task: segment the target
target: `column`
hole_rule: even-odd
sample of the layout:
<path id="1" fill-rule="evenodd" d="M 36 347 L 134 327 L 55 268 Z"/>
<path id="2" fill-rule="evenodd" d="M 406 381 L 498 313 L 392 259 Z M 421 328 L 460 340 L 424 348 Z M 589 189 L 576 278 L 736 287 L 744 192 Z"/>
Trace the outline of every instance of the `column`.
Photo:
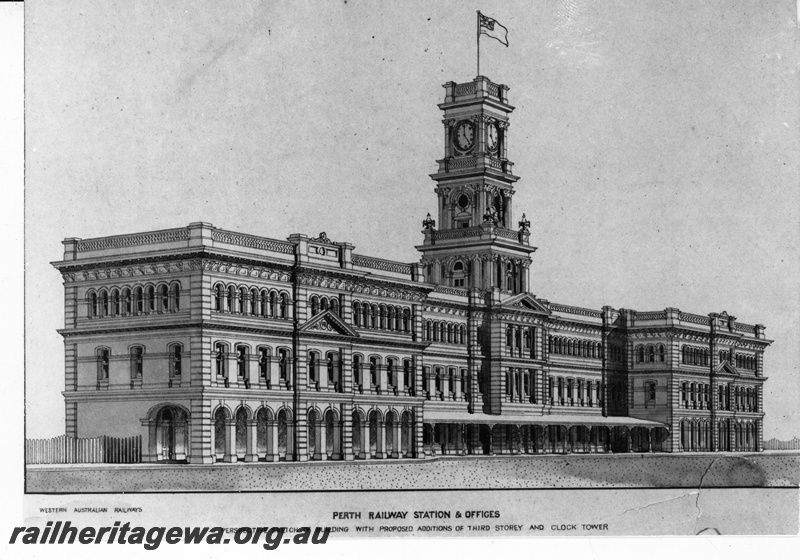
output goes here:
<path id="1" fill-rule="evenodd" d="M 322 417 L 313 426 L 309 426 L 309 429 L 315 429 L 315 443 L 316 449 L 312 450 L 308 452 L 313 452 L 313 459 L 323 461 L 327 460 L 327 445 L 326 438 L 327 432 L 324 417 Z"/>
<path id="2" fill-rule="evenodd" d="M 246 430 L 246 449 L 245 462 L 258 462 L 257 445 L 257 422 L 255 419 L 247 421 Z"/>
<path id="3" fill-rule="evenodd" d="M 368 417 L 360 423 L 361 435 L 361 451 L 358 458 L 365 459 L 370 458 L 371 454 L 370 450 L 369 427 L 369 422 Z"/>
<path id="4" fill-rule="evenodd" d="M 350 412 L 345 404 L 340 404 L 341 430 L 342 430 L 341 439 L 341 448 L 342 458 L 346 461 L 352 461 L 355 457 L 353 449 L 353 430 L 352 413 Z"/>
<path id="5" fill-rule="evenodd" d="M 266 454 L 265 458 L 267 462 L 276 462 L 279 460 L 278 445 L 278 425 L 276 420 L 268 420 L 266 427 Z"/>
<path id="6" fill-rule="evenodd" d="M 234 463 L 238 461 L 238 458 L 236 452 L 236 423 L 235 419 L 227 419 L 224 426 L 226 439 L 225 440 L 225 449 L 224 451 L 223 462 L 227 462 Z"/>
<path id="7" fill-rule="evenodd" d="M 385 434 L 385 422 L 380 421 L 377 422 L 376 439 L 376 458 L 380 459 L 384 459 L 388 456 L 386 455 Z"/>
<path id="8" fill-rule="evenodd" d="M 423 415 L 421 407 L 417 406 L 412 408 L 411 427 L 412 432 L 411 441 L 411 456 L 415 458 L 424 458 L 425 456 L 423 441 Z"/>

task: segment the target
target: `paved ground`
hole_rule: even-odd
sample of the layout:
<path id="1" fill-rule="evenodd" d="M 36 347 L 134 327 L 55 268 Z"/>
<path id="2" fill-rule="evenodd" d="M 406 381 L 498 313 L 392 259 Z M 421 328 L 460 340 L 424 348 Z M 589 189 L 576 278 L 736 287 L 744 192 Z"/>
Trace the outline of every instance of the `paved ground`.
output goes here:
<path id="1" fill-rule="evenodd" d="M 729 454 L 661 454 L 571 455 L 480 457 L 449 457 L 420 461 L 398 460 L 312 463 L 181 465 L 30 465 L 27 469 L 27 492 L 40 493 L 199 491 L 302 491 L 325 490 L 544 488 L 652 487 L 800 487 L 800 452 L 787 453 Z"/>

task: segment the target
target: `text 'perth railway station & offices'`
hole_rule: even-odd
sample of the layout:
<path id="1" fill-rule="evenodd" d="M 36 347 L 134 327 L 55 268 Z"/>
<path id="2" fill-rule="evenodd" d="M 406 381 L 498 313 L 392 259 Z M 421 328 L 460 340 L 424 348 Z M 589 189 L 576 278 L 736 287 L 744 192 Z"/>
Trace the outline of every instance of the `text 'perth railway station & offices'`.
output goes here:
<path id="1" fill-rule="evenodd" d="M 409 264 L 356 254 L 352 244 L 298 234 L 280 240 L 223 230 L 201 222 L 174 229 L 90 239 L 65 239 L 63 260 L 53 264 L 63 275 L 65 290 L 65 373 L 66 435 L 79 437 L 142 435 L 143 461 L 186 461 L 190 463 L 420 458 L 441 455 L 636 452 L 762 451 L 763 352 L 769 344 L 762 325 L 742 324 L 725 312 L 696 315 L 673 308 L 644 312 L 607 306 L 598 310 L 552 303 L 529 294 L 530 232 L 524 214 L 516 223 L 512 213 L 515 177 L 508 156 L 509 89 L 480 75 L 470 82 L 444 84 L 444 155 L 435 174 L 438 219 L 425 219 L 420 261 Z"/>

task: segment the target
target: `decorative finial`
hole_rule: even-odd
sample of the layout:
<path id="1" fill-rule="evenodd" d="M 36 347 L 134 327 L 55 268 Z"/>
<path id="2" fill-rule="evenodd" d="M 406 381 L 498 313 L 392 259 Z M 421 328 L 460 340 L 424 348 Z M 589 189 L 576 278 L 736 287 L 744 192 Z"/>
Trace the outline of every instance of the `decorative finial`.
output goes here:
<path id="1" fill-rule="evenodd" d="M 424 220 L 422 224 L 424 228 L 424 229 L 429 230 L 435 228 L 436 223 L 435 222 L 431 217 L 430 213 L 427 213 L 426 219 Z"/>
<path id="2" fill-rule="evenodd" d="M 526 219 L 526 216 L 523 212 L 522 218 L 518 223 L 520 227 L 520 231 L 529 231 L 529 226 L 530 228 L 531 222 L 530 221 Z"/>

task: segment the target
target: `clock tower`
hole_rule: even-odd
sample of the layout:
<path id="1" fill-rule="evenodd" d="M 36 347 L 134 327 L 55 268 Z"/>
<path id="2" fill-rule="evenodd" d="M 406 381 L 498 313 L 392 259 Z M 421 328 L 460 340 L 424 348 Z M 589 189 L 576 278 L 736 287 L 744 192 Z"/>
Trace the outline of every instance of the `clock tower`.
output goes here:
<path id="1" fill-rule="evenodd" d="M 438 196 L 438 218 L 435 222 L 429 215 L 423 223 L 425 239 L 423 245 L 417 247 L 421 252 L 428 282 L 455 288 L 490 290 L 497 288 L 502 292 L 517 294 L 527 292 L 529 255 L 537 249 L 529 245 L 529 223 L 524 216 L 515 225 L 512 212 L 513 185 L 519 178 L 512 173 L 513 163 L 507 159 L 509 115 L 515 109 L 507 101 L 508 86 L 494 83 L 484 76 L 478 76 L 471 82 L 458 84 L 451 82 L 445 83 L 445 101 L 438 105 L 444 114 L 444 157 L 438 161 L 439 170 L 430 176 L 437 184 L 435 191 Z"/>

